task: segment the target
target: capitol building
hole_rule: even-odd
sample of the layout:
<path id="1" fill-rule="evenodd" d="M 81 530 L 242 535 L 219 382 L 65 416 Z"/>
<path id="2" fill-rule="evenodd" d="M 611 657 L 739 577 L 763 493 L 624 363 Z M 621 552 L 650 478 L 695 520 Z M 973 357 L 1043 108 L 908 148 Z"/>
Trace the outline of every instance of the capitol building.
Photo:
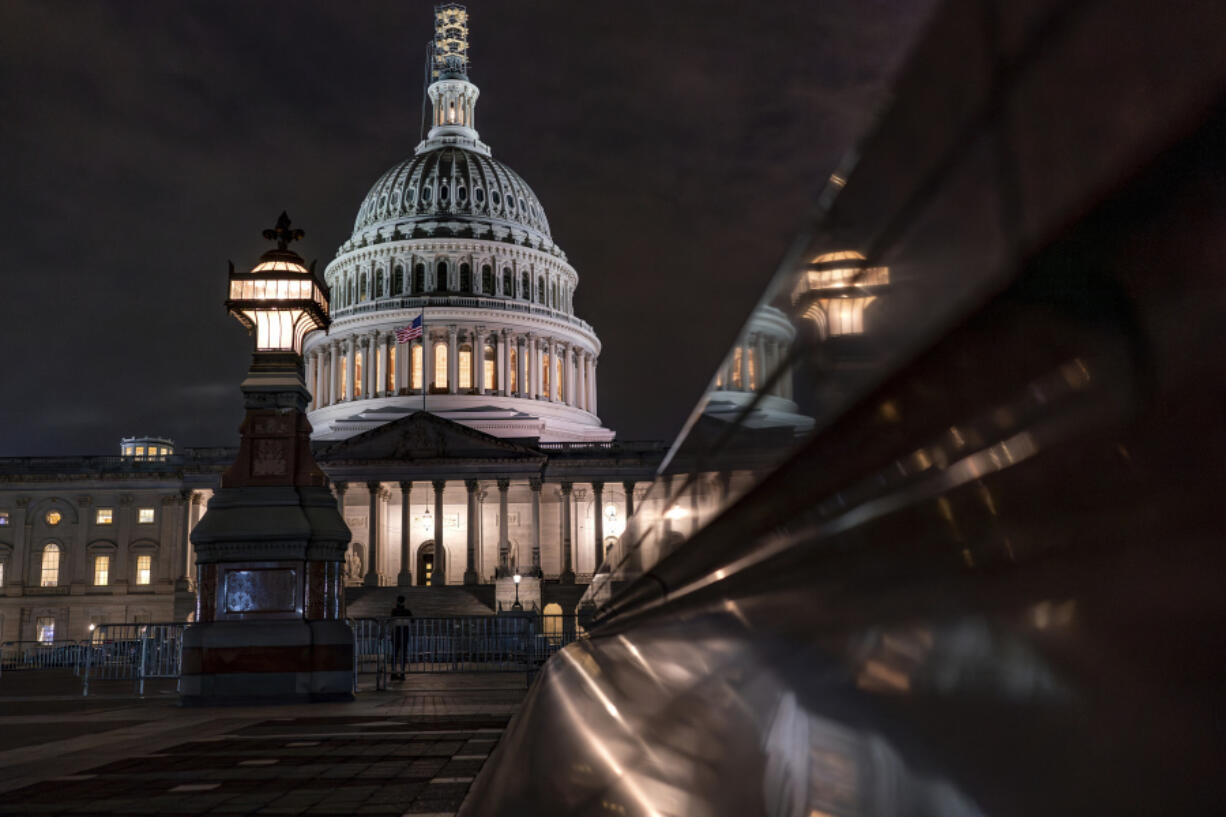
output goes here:
<path id="1" fill-rule="evenodd" d="M 353 230 L 323 274 L 330 291 L 331 327 L 306 337 L 304 353 L 315 458 L 326 474 L 352 536 L 344 567 L 349 616 L 386 615 L 402 592 L 416 615 L 488 614 L 509 608 L 515 597 L 529 610 L 570 615 L 656 474 L 665 453 L 664 444 L 619 442 L 598 416 L 599 336 L 573 309 L 580 276 L 554 239 L 543 205 L 526 182 L 494 156 L 475 128 L 479 90 L 469 77 L 467 12 L 458 5 L 437 8 L 428 95 L 433 111 L 429 131 L 413 153 L 380 175 L 358 206 Z M 180 447 L 164 437 L 131 437 L 114 456 L 0 458 L 0 641 L 83 639 L 101 622 L 190 621 L 195 611 L 195 560 L 190 538 L 236 449 Z M 812 422 L 797 414 L 788 385 L 760 383 L 764 369 L 783 358 L 794 333 L 784 315 L 768 307 L 757 316 L 716 379 L 710 415 L 716 419 L 753 403 L 757 425 L 806 430 Z"/>

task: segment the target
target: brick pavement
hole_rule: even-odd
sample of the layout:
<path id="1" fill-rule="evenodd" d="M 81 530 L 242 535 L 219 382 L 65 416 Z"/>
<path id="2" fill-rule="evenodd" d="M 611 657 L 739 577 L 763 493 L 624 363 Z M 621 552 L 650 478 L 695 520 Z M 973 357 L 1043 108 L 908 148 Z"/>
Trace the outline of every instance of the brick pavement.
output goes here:
<path id="1" fill-rule="evenodd" d="M 142 700 L 122 686 L 85 699 L 60 691 L 52 681 L 6 676 L 0 681 L 0 815 L 208 814 L 213 815 L 453 815 L 526 692 L 524 675 L 416 675 L 384 692 L 363 692 L 356 703 L 196 709 L 178 708 L 172 684 L 151 688 Z"/>

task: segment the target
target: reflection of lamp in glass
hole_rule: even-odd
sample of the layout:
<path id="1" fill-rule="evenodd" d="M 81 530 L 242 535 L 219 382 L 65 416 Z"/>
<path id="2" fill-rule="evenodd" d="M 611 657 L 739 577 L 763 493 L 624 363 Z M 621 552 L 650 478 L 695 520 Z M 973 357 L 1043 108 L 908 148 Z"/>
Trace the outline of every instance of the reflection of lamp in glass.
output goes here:
<path id="1" fill-rule="evenodd" d="M 513 579 L 515 587 L 515 600 L 512 606 L 512 610 L 521 611 L 523 608 L 519 598 L 519 587 L 522 577 L 518 572 L 514 574 Z"/>
<path id="2" fill-rule="evenodd" d="M 684 519 L 689 515 L 689 511 L 685 508 L 679 505 L 672 505 L 664 514 L 664 518 L 673 521 Z"/>

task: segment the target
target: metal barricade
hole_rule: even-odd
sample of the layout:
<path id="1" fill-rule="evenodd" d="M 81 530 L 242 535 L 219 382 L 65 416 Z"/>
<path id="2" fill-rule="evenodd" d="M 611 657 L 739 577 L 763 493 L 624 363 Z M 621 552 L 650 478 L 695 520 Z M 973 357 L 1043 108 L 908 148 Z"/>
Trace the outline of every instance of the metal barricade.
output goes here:
<path id="1" fill-rule="evenodd" d="M 137 694 L 144 695 L 144 681 L 149 678 L 178 678 L 181 670 L 182 636 L 187 625 L 182 623 L 163 623 L 141 624 L 118 623 L 97 625 L 91 639 L 84 649 L 83 695 L 88 695 L 91 680 L 132 680 Z"/>
<path id="2" fill-rule="evenodd" d="M 374 673 L 376 681 L 376 689 L 383 689 L 385 680 L 384 666 L 386 661 L 384 630 L 384 620 L 373 618 L 347 619 L 353 632 L 354 640 L 353 658 L 354 662 L 354 673 L 353 690 L 356 694 L 358 687 L 358 675 L 364 673 Z"/>
<path id="3" fill-rule="evenodd" d="M 75 674 L 79 674 L 84 659 L 86 647 L 83 642 L 69 641 L 61 642 L 11 641 L 0 644 L 0 672 L 18 670 L 69 669 Z"/>

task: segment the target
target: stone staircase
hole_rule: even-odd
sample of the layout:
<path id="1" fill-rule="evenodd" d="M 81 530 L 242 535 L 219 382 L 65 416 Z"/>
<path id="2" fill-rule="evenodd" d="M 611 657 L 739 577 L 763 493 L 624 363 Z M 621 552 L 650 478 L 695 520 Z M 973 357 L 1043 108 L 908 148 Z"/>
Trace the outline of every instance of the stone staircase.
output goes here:
<path id="1" fill-rule="evenodd" d="M 346 601 L 346 615 L 350 618 L 371 618 L 388 616 L 396 604 L 397 597 L 403 594 L 406 598 L 406 605 L 416 617 L 493 615 L 494 589 L 493 585 L 474 585 L 476 586 L 410 587 L 345 587 Z"/>

